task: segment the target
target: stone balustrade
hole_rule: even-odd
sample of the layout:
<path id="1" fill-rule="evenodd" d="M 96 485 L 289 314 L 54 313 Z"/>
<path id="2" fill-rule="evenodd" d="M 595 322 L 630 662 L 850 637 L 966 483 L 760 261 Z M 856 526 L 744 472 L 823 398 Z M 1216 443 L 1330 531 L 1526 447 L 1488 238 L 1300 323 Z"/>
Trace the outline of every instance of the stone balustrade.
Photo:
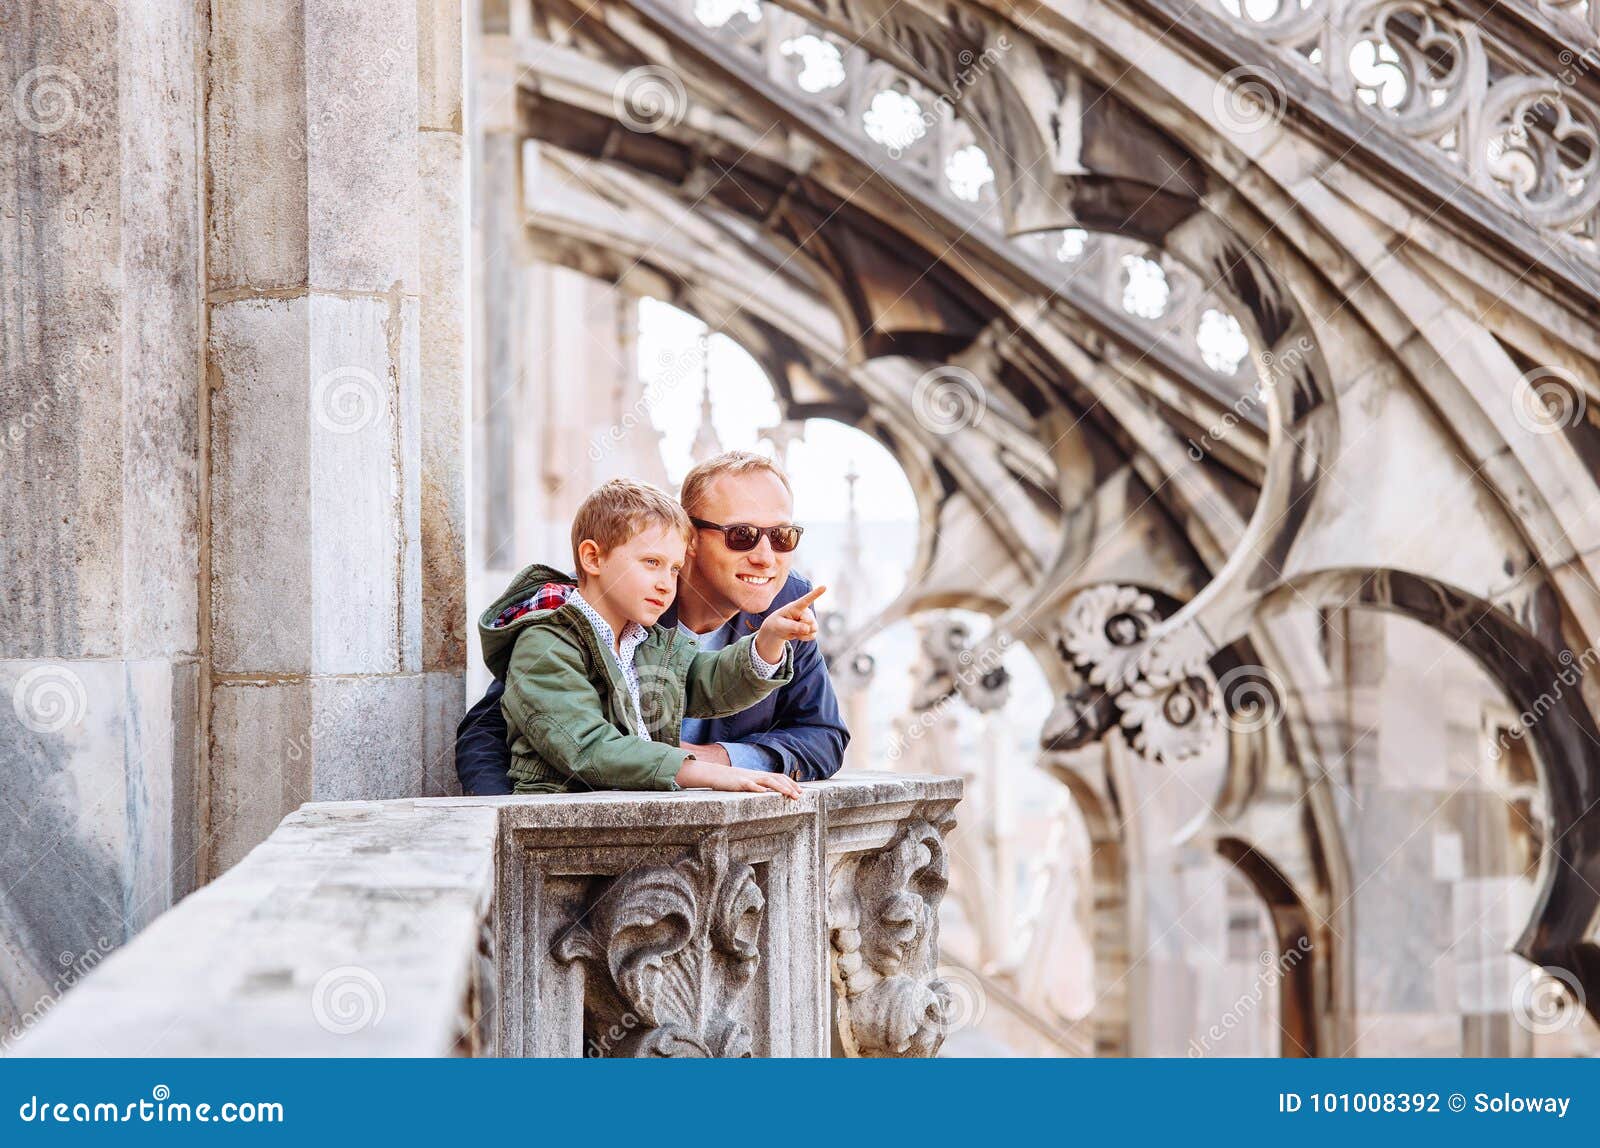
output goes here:
<path id="1" fill-rule="evenodd" d="M 702 791 L 304 804 L 234 868 L 169 911 L 38 1016 L 12 1051 L 22 1055 L 209 1056 L 217 1055 L 818 1056 L 931 1056 L 941 1045 L 949 1003 L 938 981 L 938 908 L 947 882 L 944 840 L 962 791 L 957 779 L 866 772 L 805 787 L 802 799 Z"/>

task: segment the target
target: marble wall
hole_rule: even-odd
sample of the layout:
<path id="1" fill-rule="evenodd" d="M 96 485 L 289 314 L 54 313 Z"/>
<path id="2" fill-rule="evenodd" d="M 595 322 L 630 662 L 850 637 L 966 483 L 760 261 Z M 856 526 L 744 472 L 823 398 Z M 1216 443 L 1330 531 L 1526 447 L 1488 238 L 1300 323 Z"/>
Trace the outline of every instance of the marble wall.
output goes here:
<path id="1" fill-rule="evenodd" d="M 82 957 L 119 944 L 194 885 L 198 826 L 194 796 L 200 738 L 202 628 L 195 573 L 201 552 L 202 228 L 197 126 L 203 92 L 204 6 L 4 1 L 0 6 L 0 303 L 0 620 L 0 1038 L 61 984 Z"/>
<path id="2" fill-rule="evenodd" d="M 126 4 L 4 1 L 0 15 L 0 389 L 0 567 L 8 575 L 0 599 L 0 873 L 0 1035 L 56 994 L 81 955 L 113 949 L 190 889 L 232 865 L 304 800 L 446 793 L 465 662 L 465 169 L 460 0 Z"/>

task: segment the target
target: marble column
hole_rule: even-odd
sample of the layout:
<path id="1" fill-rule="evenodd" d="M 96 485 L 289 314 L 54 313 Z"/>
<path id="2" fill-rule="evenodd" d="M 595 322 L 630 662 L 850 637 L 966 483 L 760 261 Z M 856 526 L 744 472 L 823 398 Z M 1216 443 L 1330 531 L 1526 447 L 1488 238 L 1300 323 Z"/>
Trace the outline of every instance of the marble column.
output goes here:
<path id="1" fill-rule="evenodd" d="M 517 459 L 513 444 L 524 374 L 523 349 L 526 343 L 525 265 L 528 260 L 522 230 L 521 134 L 517 126 L 512 17 L 525 21 L 524 9 L 488 4 L 476 9 L 477 25 L 472 29 L 475 65 L 469 80 L 473 93 L 471 145 L 474 149 L 470 273 L 473 281 L 471 440 L 473 504 L 469 522 L 469 619 L 477 606 L 496 595 L 505 583 L 504 571 L 516 561 L 515 522 Z M 488 679 L 471 626 L 467 633 L 470 691 L 476 696 Z"/>
<path id="2" fill-rule="evenodd" d="M 418 0 L 420 278 L 421 472 L 420 509 L 423 629 L 421 652 L 426 706 L 423 796 L 456 793 L 453 755 L 455 728 L 465 708 L 463 677 L 466 665 L 466 424 L 469 353 L 466 266 L 468 252 L 465 117 L 462 65 L 463 12 L 461 0 Z"/>
<path id="3" fill-rule="evenodd" d="M 399 797 L 426 790 L 429 735 L 427 671 L 452 659 L 448 625 L 425 626 L 422 514 L 424 481 L 450 472 L 452 426 L 429 417 L 429 471 L 424 473 L 423 410 L 433 412 L 460 358 L 430 346 L 431 381 L 425 388 L 419 333 L 425 318 L 434 331 L 454 304 L 436 294 L 423 309 L 426 280 L 451 280 L 450 253 L 420 236 L 450 212 L 450 140 L 419 141 L 419 127 L 460 124 L 450 100 L 449 49 L 437 50 L 436 6 L 412 0 L 373 0 L 359 5 L 308 0 L 266 6 L 251 0 L 216 0 L 211 7 L 208 155 L 209 443 L 211 452 L 209 610 L 211 653 L 208 874 L 220 873 L 269 833 L 287 811 L 308 800 Z M 434 490 L 428 500 L 433 541 L 449 534 L 452 493 Z M 428 583 L 449 582 L 447 555 Z"/>
<path id="4" fill-rule="evenodd" d="M 82 966 L 116 947 L 193 886 L 200 622 L 194 569 L 201 548 L 199 411 L 202 386 L 201 187 L 196 126 L 203 89 L 204 5 L 0 0 L 0 405 L 0 874 L 0 1045 L 23 1019 L 54 1002 Z"/>

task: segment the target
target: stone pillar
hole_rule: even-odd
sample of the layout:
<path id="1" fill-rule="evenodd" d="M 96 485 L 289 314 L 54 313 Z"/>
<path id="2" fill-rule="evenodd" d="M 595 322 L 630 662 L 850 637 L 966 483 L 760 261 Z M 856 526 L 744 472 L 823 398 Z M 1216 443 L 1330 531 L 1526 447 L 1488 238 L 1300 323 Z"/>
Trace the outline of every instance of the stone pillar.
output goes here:
<path id="1" fill-rule="evenodd" d="M 466 273 L 468 248 L 462 55 L 463 17 L 461 0 L 418 0 L 418 21 L 420 277 L 421 461 L 420 511 L 423 629 L 421 653 L 427 711 L 422 795 L 456 793 L 453 752 L 456 725 L 465 709 L 463 678 L 466 667 L 466 481 L 469 324 Z"/>
<path id="2" fill-rule="evenodd" d="M 202 370 L 200 179 L 196 124 L 203 89 L 203 6 L 184 2 L 140 5 L 0 0 L 0 402 L 0 849 L 0 1041 L 62 991 L 90 953 L 97 960 L 192 887 L 198 686 L 199 416 Z"/>
<path id="3" fill-rule="evenodd" d="M 482 565 L 498 566 L 495 556 L 511 547 L 515 475 L 512 442 L 516 398 L 525 369 L 523 355 L 526 308 L 522 269 L 528 260 L 522 229 L 521 133 L 518 129 L 517 100 L 510 24 L 495 21 L 493 11 L 485 8 L 477 40 L 473 145 L 477 149 L 473 190 L 472 271 L 475 280 L 473 441 L 477 495 L 481 511 L 473 527 Z"/>
<path id="4" fill-rule="evenodd" d="M 511 10 L 502 4 L 475 7 L 473 91 L 472 146 L 474 150 L 470 273 L 473 281 L 472 341 L 473 351 L 471 422 L 473 504 L 469 532 L 468 616 L 505 586 L 505 570 L 515 569 L 518 454 L 514 447 L 523 377 L 527 314 L 524 267 L 528 260 L 522 226 L 521 134 L 518 128 Z M 470 691 L 476 697 L 487 680 L 473 627 L 467 633 Z"/>
<path id="5" fill-rule="evenodd" d="M 295 0 L 267 6 L 248 0 L 217 0 L 212 5 L 208 120 L 210 361 L 210 874 L 223 870 L 269 833 L 285 813 L 306 800 L 397 797 L 426 790 L 427 730 L 421 525 L 424 404 L 450 389 L 451 351 L 430 346 L 429 364 L 439 373 L 425 393 L 419 345 L 424 277 L 421 224 L 437 229 L 449 210 L 449 140 L 419 146 L 419 126 L 451 125 L 449 48 L 439 49 L 436 6 L 420 4 L 427 30 L 427 92 L 419 85 L 419 0 Z M 448 473 L 451 426 L 430 420 L 431 480 Z M 449 280 L 448 234 L 429 237 L 429 278 Z M 449 533 L 451 496 L 447 489 L 429 500 L 434 539 Z M 449 664 L 448 630 L 430 629 L 436 666 Z M 441 297 L 428 316 L 434 329 L 453 304 Z M 448 582 L 448 560 L 429 582 Z"/>

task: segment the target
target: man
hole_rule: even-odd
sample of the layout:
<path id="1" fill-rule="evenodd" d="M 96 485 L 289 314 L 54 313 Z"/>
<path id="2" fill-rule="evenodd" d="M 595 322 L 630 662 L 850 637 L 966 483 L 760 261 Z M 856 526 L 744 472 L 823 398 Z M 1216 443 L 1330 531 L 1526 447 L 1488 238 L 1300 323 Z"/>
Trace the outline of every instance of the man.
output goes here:
<path id="1" fill-rule="evenodd" d="M 792 491 L 782 470 L 770 459 L 748 452 L 730 451 L 698 464 L 685 478 L 680 500 L 695 527 L 695 547 L 679 577 L 677 598 L 659 624 L 678 626 L 708 651 L 718 649 L 759 628 L 766 616 L 810 592 L 811 584 L 790 570 L 800 530 L 792 525 Z M 822 780 L 838 771 L 849 739 L 823 659 L 815 643 L 796 644 L 793 679 L 754 707 L 726 718 L 683 720 L 680 743 L 700 760 L 735 768 L 780 772 L 797 781 Z M 504 684 L 497 680 L 458 726 L 457 769 L 463 792 L 477 796 L 511 793 L 507 728 L 500 704 Z"/>

